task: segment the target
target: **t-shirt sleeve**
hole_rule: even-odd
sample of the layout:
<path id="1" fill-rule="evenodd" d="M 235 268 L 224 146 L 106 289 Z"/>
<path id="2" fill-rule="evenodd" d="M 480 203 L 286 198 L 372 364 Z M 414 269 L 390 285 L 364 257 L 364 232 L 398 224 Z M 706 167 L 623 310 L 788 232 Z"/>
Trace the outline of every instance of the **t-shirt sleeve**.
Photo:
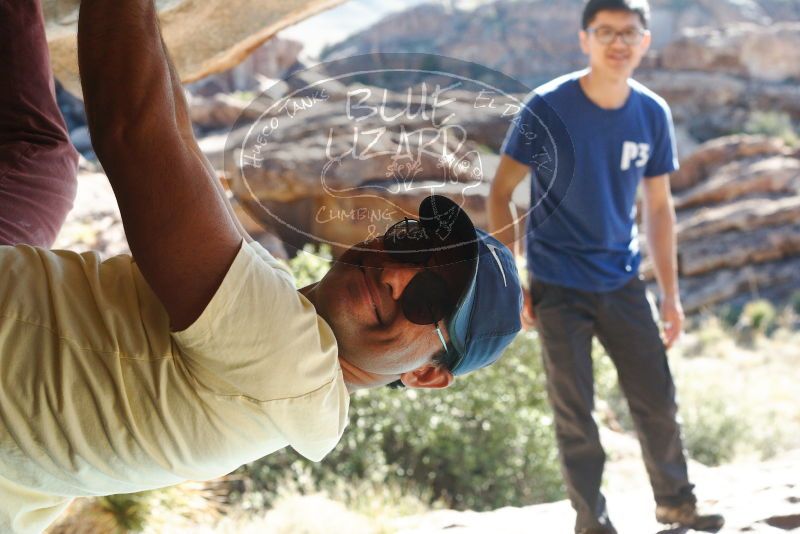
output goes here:
<path id="1" fill-rule="evenodd" d="M 659 106 L 659 111 L 654 128 L 655 133 L 654 140 L 654 145 L 644 173 L 644 177 L 655 177 L 675 171 L 679 168 L 675 135 L 673 122 L 671 112 L 667 103 L 662 101 Z"/>
<path id="2" fill-rule="evenodd" d="M 533 167 L 542 148 L 544 140 L 543 126 L 539 116 L 544 106 L 543 98 L 535 94 L 526 100 L 525 104 L 513 119 L 508 129 L 500 152 L 512 158 L 518 162 Z"/>
<path id="3" fill-rule="evenodd" d="M 339 365 L 336 341 L 332 331 L 308 300 L 295 289 L 293 278 L 287 268 L 265 250 L 254 245 L 243 243 L 219 288 L 199 318 L 185 330 L 171 333 L 184 358 L 185 367 L 199 385 L 222 397 L 241 398 L 260 404 L 293 448 L 310 459 L 318 460 L 333 448 L 345 427 L 349 399 Z"/>

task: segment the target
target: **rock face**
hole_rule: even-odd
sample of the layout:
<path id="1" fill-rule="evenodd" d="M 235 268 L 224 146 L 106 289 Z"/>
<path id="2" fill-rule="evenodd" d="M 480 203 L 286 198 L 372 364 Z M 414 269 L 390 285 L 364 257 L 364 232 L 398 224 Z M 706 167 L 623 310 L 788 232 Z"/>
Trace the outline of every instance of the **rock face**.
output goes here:
<path id="1" fill-rule="evenodd" d="M 213 97 L 219 94 L 247 91 L 261 91 L 273 81 L 281 78 L 293 68 L 300 68 L 298 57 L 304 46 L 298 41 L 273 37 L 257 48 L 240 63 L 234 67 L 219 74 L 201 79 L 186 88 L 191 94 L 206 97 Z"/>
<path id="2" fill-rule="evenodd" d="M 187 82 L 231 68 L 243 60 L 255 49 L 280 30 L 309 16 L 339 4 L 343 0 L 157 0 L 162 32 L 182 79 Z M 42 0 L 53 69 L 56 76 L 69 91 L 81 95 L 77 65 L 76 32 L 80 0 Z"/>
<path id="3" fill-rule="evenodd" d="M 749 23 L 740 23 L 723 28 L 715 27 L 687 28 L 682 35 L 648 58 L 647 68 L 641 70 L 637 78 L 666 99 L 673 109 L 676 124 L 686 127 L 695 139 L 705 140 L 747 128 L 748 121 L 756 112 L 783 113 L 795 121 L 800 120 L 800 90 L 797 83 L 800 78 L 800 22 L 787 22 L 765 26 Z"/>
<path id="4" fill-rule="evenodd" d="M 576 69 L 582 62 L 582 55 L 577 43 L 576 32 L 565 32 L 564 28 L 576 27 L 580 18 L 580 4 L 574 1 L 517 3 L 503 0 L 481 6 L 472 11 L 451 10 L 440 4 L 425 4 L 388 16 L 374 25 L 325 51 L 322 60 L 327 61 L 346 56 L 384 52 L 422 51 L 471 61 L 507 73 L 531 87 L 561 73 Z"/>
<path id="5" fill-rule="evenodd" d="M 682 37 L 669 44 L 661 53 L 661 66 L 669 70 L 681 70 L 700 71 L 708 73 L 717 72 L 753 79 L 775 82 L 800 79 L 800 23 L 794 22 L 773 24 L 767 27 L 749 23 L 742 23 L 720 28 L 711 28 L 707 27 L 687 29 Z"/>
<path id="6" fill-rule="evenodd" d="M 744 296 L 778 293 L 783 289 L 800 287 L 800 160 L 795 153 L 776 139 L 753 136 L 732 136 L 707 142 L 682 163 L 682 169 L 671 177 L 678 219 L 677 230 L 682 297 L 686 310 L 690 312 Z M 645 262 L 644 272 L 648 278 L 652 276 L 649 263 Z"/>
<path id="7" fill-rule="evenodd" d="M 743 130 L 754 112 L 786 113 L 795 120 L 800 119 L 800 89 L 796 82 L 800 77 L 800 5 L 794 2 L 743 0 L 705 0 L 698 2 L 652 1 L 653 46 L 635 77 L 666 98 L 672 107 L 677 126 L 696 140 L 701 141 Z M 503 0 L 482 5 L 472 11 L 451 9 L 439 4 L 426 4 L 389 16 L 367 29 L 326 50 L 323 59 L 385 51 L 423 51 L 467 60 L 504 72 L 532 88 L 558 75 L 585 67 L 586 61 L 578 46 L 577 33 L 582 3 L 574 0 L 516 2 Z"/>

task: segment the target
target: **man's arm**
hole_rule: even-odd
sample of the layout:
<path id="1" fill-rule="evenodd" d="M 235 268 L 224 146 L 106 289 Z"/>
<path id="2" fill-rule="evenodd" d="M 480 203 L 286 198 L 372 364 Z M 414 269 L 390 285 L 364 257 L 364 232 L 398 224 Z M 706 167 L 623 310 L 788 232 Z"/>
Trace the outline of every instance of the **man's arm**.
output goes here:
<path id="1" fill-rule="evenodd" d="M 516 256 L 521 253 L 517 237 L 523 234 L 516 232 L 518 222 L 514 218 L 511 207 L 513 192 L 519 184 L 528 174 L 530 170 L 528 166 L 517 161 L 503 153 L 490 188 L 488 205 L 490 230 L 496 238 L 506 245 Z"/>
<path id="2" fill-rule="evenodd" d="M 524 235 L 524 220 L 516 221 L 511 206 L 513 192 L 519 184 L 530 172 L 530 168 L 507 155 L 503 154 L 491 185 L 488 204 L 489 216 L 489 227 L 494 236 L 508 247 L 516 257 L 522 253 L 518 237 Z M 523 291 L 524 303 L 521 319 L 522 325 L 527 328 L 535 326 L 535 315 L 529 291 Z M 517 233 L 517 224 L 523 225 L 521 232 Z"/>
<path id="3" fill-rule="evenodd" d="M 681 334 L 684 317 L 678 286 L 677 261 L 677 241 L 675 231 L 675 214 L 668 173 L 657 177 L 644 179 L 643 217 L 650 253 L 661 294 L 661 318 L 664 324 L 665 345 L 669 348 Z"/>
<path id="4" fill-rule="evenodd" d="M 169 68 L 170 78 L 175 105 L 175 119 L 182 137 L 188 148 L 194 152 L 214 179 L 213 182 L 218 193 L 221 197 L 229 215 L 243 239 L 248 243 L 254 240 L 244 228 L 236 215 L 220 182 L 217 178 L 216 171 L 200 148 L 194 135 L 188 107 L 182 85 L 176 69 L 162 38 L 161 46 Z"/>
<path id="5" fill-rule="evenodd" d="M 216 178 L 182 133 L 177 115 L 180 109 L 152 0 L 83 0 L 80 12 L 78 38 L 79 62 L 88 122 L 94 148 L 108 176 L 119 205 L 129 245 L 140 270 L 168 312 L 173 329 L 183 329 L 199 317 L 223 279 L 241 244 L 242 239 L 215 184 Z"/>

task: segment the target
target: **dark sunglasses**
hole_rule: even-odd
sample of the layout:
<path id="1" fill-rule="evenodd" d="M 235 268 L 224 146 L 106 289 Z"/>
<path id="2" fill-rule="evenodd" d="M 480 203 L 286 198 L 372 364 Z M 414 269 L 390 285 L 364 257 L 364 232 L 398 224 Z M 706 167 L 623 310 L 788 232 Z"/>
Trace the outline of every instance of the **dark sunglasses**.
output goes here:
<path id="1" fill-rule="evenodd" d="M 447 352 L 447 346 L 438 323 L 455 309 L 455 302 L 444 279 L 438 274 L 428 269 L 427 264 L 434 252 L 434 243 L 418 220 L 405 218 L 389 228 L 383 236 L 383 249 L 392 261 L 420 266 L 422 270 L 412 278 L 405 288 L 400 300 L 402 310 L 406 318 L 413 323 L 422 325 L 435 324 L 435 331 Z"/>

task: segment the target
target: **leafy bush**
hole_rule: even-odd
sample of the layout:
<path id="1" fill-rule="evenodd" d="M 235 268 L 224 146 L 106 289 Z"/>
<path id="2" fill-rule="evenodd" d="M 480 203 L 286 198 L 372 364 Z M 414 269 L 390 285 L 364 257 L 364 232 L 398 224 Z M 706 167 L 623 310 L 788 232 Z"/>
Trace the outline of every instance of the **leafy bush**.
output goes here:
<path id="1" fill-rule="evenodd" d="M 288 262 L 296 280 L 296 287 L 300 288 L 304 287 L 321 279 L 330 268 L 331 262 L 331 254 L 330 247 L 326 246 L 316 248 L 310 245 L 306 245 L 301 252 Z"/>
<path id="2" fill-rule="evenodd" d="M 537 341 L 534 334 L 521 334 L 500 361 L 489 368 L 460 379 L 446 391 L 393 390 L 386 388 L 356 393 L 351 400 L 350 424 L 338 446 L 323 462 L 313 465 L 286 449 L 243 467 L 240 472 L 250 478 L 255 489 L 269 493 L 275 491 L 288 477 L 309 477 L 308 491 L 325 490 L 343 482 L 355 484 L 364 480 L 404 487 L 410 491 L 459 509 L 487 510 L 509 505 L 523 505 L 554 500 L 563 497 L 549 406 L 546 402 L 543 372 L 541 368 Z"/>
<path id="3" fill-rule="evenodd" d="M 682 402 L 680 411 L 683 419 L 682 429 L 684 438 L 684 443 L 690 457 L 706 465 L 715 466 L 731 461 L 735 458 L 738 444 L 744 440 L 750 431 L 749 426 L 735 409 L 723 399 L 709 396 L 693 399 L 689 402 Z"/>
<path id="4" fill-rule="evenodd" d="M 751 329 L 756 332 L 765 333 L 769 333 L 776 324 L 777 313 L 772 303 L 764 299 L 759 299 L 747 303 L 744 307 L 739 322 L 740 326 Z"/>
<path id="5" fill-rule="evenodd" d="M 787 113 L 778 111 L 755 111 L 750 114 L 744 126 L 744 132 L 751 134 L 757 134 L 780 138 L 790 145 L 796 145 L 800 140 L 792 122 L 791 118 Z"/>

